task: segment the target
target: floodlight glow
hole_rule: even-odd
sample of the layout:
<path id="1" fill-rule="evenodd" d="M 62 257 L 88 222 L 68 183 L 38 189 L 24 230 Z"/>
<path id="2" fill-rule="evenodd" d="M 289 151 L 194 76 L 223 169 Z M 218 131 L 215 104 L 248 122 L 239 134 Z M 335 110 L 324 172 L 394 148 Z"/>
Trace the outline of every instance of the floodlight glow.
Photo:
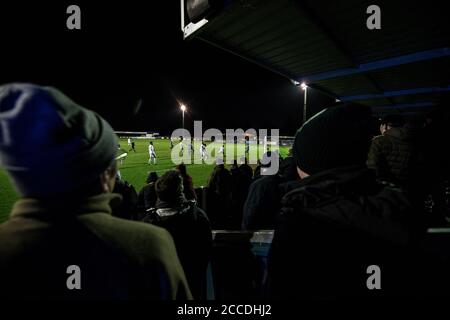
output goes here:
<path id="1" fill-rule="evenodd" d="M 186 109 L 186 107 L 183 103 L 180 107 L 180 109 L 184 112 Z"/>
<path id="2" fill-rule="evenodd" d="M 307 87 L 306 83 L 302 82 L 301 85 L 301 87 L 304 91 Z"/>

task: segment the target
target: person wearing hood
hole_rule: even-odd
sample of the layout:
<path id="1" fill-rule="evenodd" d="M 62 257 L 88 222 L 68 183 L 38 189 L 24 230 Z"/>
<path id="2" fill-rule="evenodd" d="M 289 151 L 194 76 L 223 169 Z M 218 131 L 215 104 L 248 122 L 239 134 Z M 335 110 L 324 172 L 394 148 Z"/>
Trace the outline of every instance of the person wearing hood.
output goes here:
<path id="1" fill-rule="evenodd" d="M 99 115 L 78 105 L 57 89 L 29 84 L 7 84 L 0 87 L 0 167 L 4 168 L 21 197 L 14 205 L 9 220 L 0 225 L 0 298 L 5 299 L 172 299 L 188 299 L 192 297 L 171 236 L 165 229 L 137 222 L 129 221 L 111 216 L 112 208 L 121 203 L 121 196 L 113 193 L 117 168 L 115 160 L 118 140 L 111 126 Z"/>
<path id="2" fill-rule="evenodd" d="M 423 152 L 421 152 L 421 143 L 420 126 L 411 121 L 405 122 L 401 116 L 396 114 L 389 114 L 382 119 L 380 127 L 381 134 L 373 139 L 368 155 L 367 166 L 371 169 L 375 170 L 377 178 L 382 181 L 394 184 L 400 187 L 410 190 L 415 190 L 419 189 L 422 181 L 424 157 Z"/>
<path id="3" fill-rule="evenodd" d="M 269 297 L 275 299 L 297 298 L 320 299 L 331 299 L 347 297 L 405 294 L 414 294 L 411 288 L 418 289 L 421 285 L 419 274 L 414 274 L 414 265 L 408 258 L 407 253 L 424 231 L 421 212 L 411 204 L 408 196 L 400 189 L 378 183 L 373 174 L 366 166 L 367 154 L 371 137 L 371 110 L 367 106 L 342 103 L 324 110 L 305 122 L 296 134 L 293 149 L 293 155 L 301 180 L 294 182 L 282 199 L 274 236 L 269 253 L 267 290 Z M 369 276 L 366 271 L 370 265 L 381 266 L 382 290 L 369 290 L 366 284 Z M 408 283 L 414 275 L 415 282 Z"/>
<path id="4" fill-rule="evenodd" d="M 149 223 L 165 228 L 172 235 L 182 265 L 185 271 L 187 279 L 193 295 L 197 299 L 204 298 L 203 294 L 205 286 L 206 272 L 212 249 L 212 234 L 209 221 L 204 211 L 197 206 L 195 200 L 186 200 L 183 190 L 183 179 L 179 171 L 175 170 L 169 170 L 157 180 L 155 187 L 157 198 L 158 199 L 155 207 L 147 211 L 143 221 Z"/>

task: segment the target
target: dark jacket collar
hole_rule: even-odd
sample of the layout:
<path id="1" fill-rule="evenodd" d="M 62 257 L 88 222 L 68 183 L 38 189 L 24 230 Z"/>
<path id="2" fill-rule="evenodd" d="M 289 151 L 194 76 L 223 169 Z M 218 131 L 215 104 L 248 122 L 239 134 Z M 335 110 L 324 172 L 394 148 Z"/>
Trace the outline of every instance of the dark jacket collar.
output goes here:
<path id="1" fill-rule="evenodd" d="M 171 216 L 175 214 L 182 213 L 184 213 L 191 210 L 195 202 L 186 200 L 184 194 L 181 194 L 176 200 L 172 202 L 157 200 L 155 207 L 155 208 L 152 209 L 161 217 L 166 216 Z"/>
<path id="2" fill-rule="evenodd" d="M 295 191 L 300 188 L 304 189 L 304 188 L 312 186 L 324 187 L 324 186 L 332 184 L 345 189 L 349 187 L 354 188 L 359 185 L 366 186 L 369 182 L 375 181 L 375 177 L 373 171 L 368 169 L 366 166 L 360 166 L 352 166 L 335 168 L 318 173 L 299 180 L 293 181 L 289 183 L 289 191 L 286 196 L 290 193 Z"/>
<path id="3" fill-rule="evenodd" d="M 173 201 L 166 201 L 158 199 L 156 203 L 155 208 L 176 208 L 183 207 L 183 206 L 187 201 L 184 195 L 184 193 L 180 193 Z"/>
<path id="4" fill-rule="evenodd" d="M 386 188 L 376 182 L 373 172 L 365 167 L 353 167 L 337 168 L 308 177 L 298 182 L 284 197 L 282 201 L 283 209 L 286 214 L 306 214 L 320 220 L 334 223 L 341 226 L 345 226 L 398 244 L 406 244 L 409 238 L 410 227 L 405 214 L 410 204 L 406 198 L 398 189 Z M 353 206 L 348 207 L 344 210 L 340 207 L 336 209 L 331 207 L 326 210 L 322 210 L 322 205 L 327 206 L 332 203 L 340 201 L 340 199 L 352 199 Z M 386 199 L 402 202 L 395 206 L 390 205 Z"/>

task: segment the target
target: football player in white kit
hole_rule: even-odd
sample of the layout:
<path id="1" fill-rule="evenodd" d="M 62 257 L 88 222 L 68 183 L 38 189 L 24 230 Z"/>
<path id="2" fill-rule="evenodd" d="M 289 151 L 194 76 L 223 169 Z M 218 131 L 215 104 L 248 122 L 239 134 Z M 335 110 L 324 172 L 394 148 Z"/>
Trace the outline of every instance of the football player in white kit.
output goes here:
<path id="1" fill-rule="evenodd" d="M 222 144 L 218 152 L 218 154 L 223 154 L 224 152 L 224 144 Z"/>
<path id="2" fill-rule="evenodd" d="M 149 162 L 147 163 L 152 164 L 156 164 L 156 156 L 155 149 L 153 145 L 153 142 L 150 142 L 149 145 L 148 149 L 149 153 Z"/>
<path id="3" fill-rule="evenodd" d="M 207 160 L 206 147 L 206 145 L 203 141 L 200 147 L 200 152 L 202 160 Z"/>
<path id="4" fill-rule="evenodd" d="M 219 149 L 217 153 L 217 159 L 221 158 L 223 163 L 224 148 L 224 144 L 222 144 Z M 219 156 L 220 155 L 222 156 Z"/>

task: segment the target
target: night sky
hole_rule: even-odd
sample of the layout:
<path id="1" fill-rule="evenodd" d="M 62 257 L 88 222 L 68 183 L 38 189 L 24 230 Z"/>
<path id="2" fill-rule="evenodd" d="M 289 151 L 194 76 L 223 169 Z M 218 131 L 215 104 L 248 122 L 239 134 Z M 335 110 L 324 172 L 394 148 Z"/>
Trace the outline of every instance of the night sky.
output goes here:
<path id="1" fill-rule="evenodd" d="M 116 130 L 137 131 L 156 131 L 162 134 L 170 134 L 172 130 L 181 126 L 181 113 L 178 107 L 181 101 L 190 108 L 185 120 L 187 128 L 192 127 L 194 120 L 203 120 L 203 128 L 233 129 L 240 128 L 278 128 L 282 135 L 293 135 L 300 125 L 303 93 L 288 80 L 249 62 L 198 40 L 184 41 L 181 34 L 178 1 L 164 7 L 159 5 L 152 8 L 148 5 L 128 1 L 115 4 L 94 5 L 88 2 L 78 1 L 82 11 L 82 31 L 70 31 L 66 29 L 66 7 L 72 3 L 16 5 L 0 3 L 0 27 L 2 31 L 1 62 L 0 83 L 19 81 L 55 86 L 82 105 L 97 111 L 109 121 Z M 328 104 L 331 99 L 311 89 L 308 93 L 308 103 L 313 113 Z M 142 107 L 136 110 L 138 100 L 142 98 Z"/>

